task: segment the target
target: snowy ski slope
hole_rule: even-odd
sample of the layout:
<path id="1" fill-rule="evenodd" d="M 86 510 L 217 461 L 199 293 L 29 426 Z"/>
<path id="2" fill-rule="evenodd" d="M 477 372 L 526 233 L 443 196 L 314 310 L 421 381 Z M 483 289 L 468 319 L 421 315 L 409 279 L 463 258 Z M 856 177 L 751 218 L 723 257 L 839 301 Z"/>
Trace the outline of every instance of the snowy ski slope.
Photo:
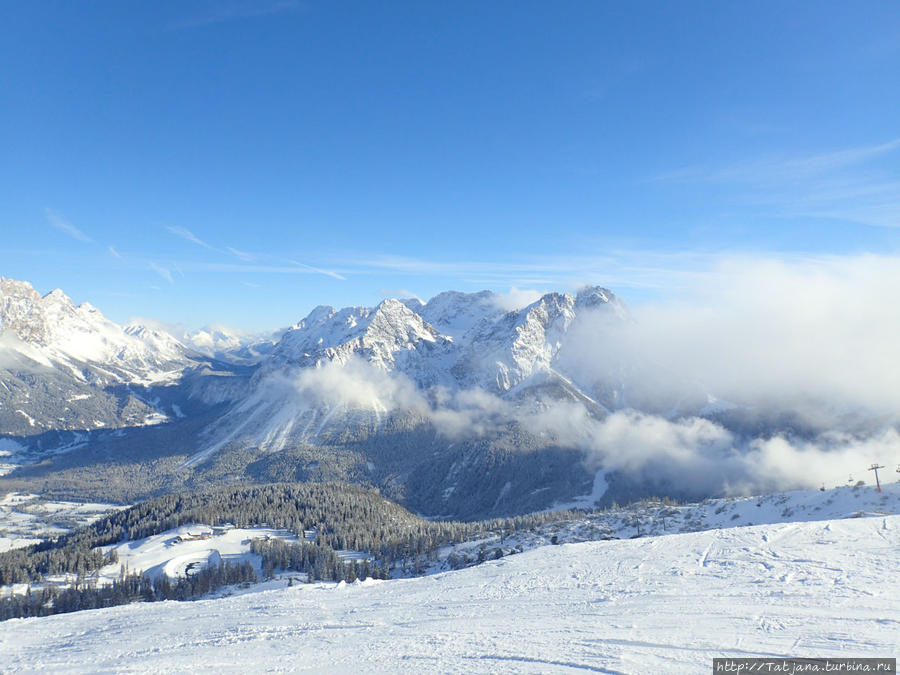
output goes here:
<path id="1" fill-rule="evenodd" d="M 199 602 L 144 604 L 4 623 L 0 629 L 0 670 L 7 672 L 329 672 L 338 673 L 505 672 L 708 673 L 713 656 L 896 656 L 900 626 L 900 580 L 896 574 L 900 537 L 900 515 L 753 526 L 636 539 L 547 546 L 466 569 L 418 578 L 351 584 L 300 585 Z"/>

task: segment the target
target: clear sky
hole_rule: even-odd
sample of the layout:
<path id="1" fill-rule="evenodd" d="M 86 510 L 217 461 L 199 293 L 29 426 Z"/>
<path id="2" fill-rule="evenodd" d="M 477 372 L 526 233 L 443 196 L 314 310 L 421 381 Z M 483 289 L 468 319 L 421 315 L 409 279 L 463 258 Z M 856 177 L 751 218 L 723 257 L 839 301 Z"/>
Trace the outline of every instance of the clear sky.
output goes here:
<path id="1" fill-rule="evenodd" d="M 900 2 L 880 2 L 520 2 L 341 2 L 276 0 L 203 2 L 54 2 L 21 0 L 0 2 L 0 275 L 31 281 L 42 293 L 59 286 L 78 302 L 88 300 L 117 322 L 142 315 L 195 328 L 214 321 L 240 328 L 273 328 L 295 322 L 317 304 L 373 304 L 386 295 L 414 294 L 426 299 L 440 290 L 570 289 L 586 282 L 607 285 L 632 304 L 666 295 L 686 275 L 730 254 L 783 258 L 900 251 Z"/>

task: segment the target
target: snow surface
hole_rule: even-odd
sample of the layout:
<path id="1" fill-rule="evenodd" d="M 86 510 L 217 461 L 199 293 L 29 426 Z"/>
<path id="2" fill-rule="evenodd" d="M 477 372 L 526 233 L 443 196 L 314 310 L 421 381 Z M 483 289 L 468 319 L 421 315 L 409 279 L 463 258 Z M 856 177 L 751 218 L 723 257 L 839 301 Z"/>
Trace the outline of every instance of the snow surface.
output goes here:
<path id="1" fill-rule="evenodd" d="M 186 576 L 204 567 L 221 563 L 251 563 L 258 576 L 262 577 L 261 557 L 251 552 L 251 541 L 255 539 L 278 539 L 288 542 L 299 542 L 298 537 L 289 531 L 269 528 L 237 528 L 230 525 L 212 526 L 201 524 L 188 524 L 148 537 L 100 547 L 101 551 L 115 550 L 119 562 L 102 567 L 98 572 L 89 574 L 90 583 L 99 586 L 105 586 L 120 578 L 123 568 L 129 573 L 142 573 L 154 580 L 164 575 L 172 579 Z M 12 493 L 0 500 L 0 526 L 7 525 L 21 534 L 17 537 L 0 537 L 0 551 L 22 547 L 60 535 L 69 530 L 49 522 L 66 522 L 73 526 L 89 524 L 111 510 L 121 508 L 100 504 L 78 504 L 66 502 L 40 502 L 35 495 Z M 46 575 L 42 582 L 31 584 L 32 590 L 40 590 L 49 584 L 59 588 L 70 587 L 76 578 L 74 574 Z M 339 550 L 335 554 L 346 562 L 372 560 L 373 556 L 363 551 Z M 25 594 L 30 584 L 18 583 L 0 587 L 0 598 Z M 305 541 L 315 541 L 315 530 L 308 530 Z M 296 572 L 289 572 L 287 576 L 304 577 Z M 42 514 L 48 520 L 42 523 L 39 518 Z M 21 536 L 22 531 L 32 537 Z"/>
<path id="2" fill-rule="evenodd" d="M 265 528 L 254 528 L 212 527 L 205 525 L 193 524 L 184 526 L 142 539 L 104 547 L 104 551 L 114 548 L 120 562 L 100 569 L 101 582 L 110 582 L 119 576 L 122 564 L 132 573 L 142 572 L 153 579 L 163 574 L 171 578 L 185 576 L 189 565 L 199 563 L 199 567 L 206 566 L 208 560 L 217 565 L 220 561 L 233 563 L 247 561 L 253 563 L 259 573 L 259 557 L 250 553 L 250 543 L 252 539 L 264 539 L 275 538 L 295 542 L 299 539 L 290 532 Z"/>
<path id="3" fill-rule="evenodd" d="M 900 632 L 899 582 L 895 558 L 900 544 L 900 515 L 734 528 L 640 539 L 547 546 L 459 571 L 418 578 L 378 582 L 301 585 L 213 600 L 140 604 L 43 618 L 7 621 L 0 632 L 0 670 L 7 672 L 326 672 L 457 673 L 505 672 L 708 673 L 713 656 L 894 657 Z"/>
<path id="4" fill-rule="evenodd" d="M 76 527 L 90 524 L 111 512 L 126 507 L 110 504 L 73 502 L 65 501 L 45 501 L 37 495 L 13 492 L 0 496 L 0 552 L 22 547 L 61 535 Z"/>
<path id="5" fill-rule="evenodd" d="M 25 447 L 10 438 L 0 438 L 0 477 L 9 473 L 18 465 L 14 460 L 25 451 Z"/>

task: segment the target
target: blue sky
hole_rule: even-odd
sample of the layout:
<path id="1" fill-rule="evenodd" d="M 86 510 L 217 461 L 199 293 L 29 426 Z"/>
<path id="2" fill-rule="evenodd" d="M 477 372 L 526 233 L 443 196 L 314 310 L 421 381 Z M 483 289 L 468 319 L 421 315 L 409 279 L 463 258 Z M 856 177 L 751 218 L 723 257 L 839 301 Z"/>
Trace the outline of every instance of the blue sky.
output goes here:
<path id="1" fill-rule="evenodd" d="M 295 322 L 317 304 L 373 304 L 386 295 L 415 294 L 425 299 L 442 290 L 570 289 L 587 282 L 607 285 L 632 304 L 666 297 L 687 277 L 733 255 L 789 260 L 899 252 L 900 239 L 900 2 L 395 2 L 223 2 L 5 2 L 0 9 L 0 275 L 31 281 L 42 293 L 60 286 L 78 302 L 88 300 L 118 322 L 142 315 L 194 327 L 216 321 L 239 328 L 273 328 Z"/>

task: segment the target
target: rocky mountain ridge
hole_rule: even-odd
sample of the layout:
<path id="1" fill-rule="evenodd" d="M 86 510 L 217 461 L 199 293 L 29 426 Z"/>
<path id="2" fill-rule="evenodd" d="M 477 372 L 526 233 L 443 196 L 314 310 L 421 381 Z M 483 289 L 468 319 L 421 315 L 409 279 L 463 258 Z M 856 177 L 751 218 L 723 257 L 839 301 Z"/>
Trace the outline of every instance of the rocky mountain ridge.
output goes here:
<path id="1" fill-rule="evenodd" d="M 585 363 L 604 362 L 603 332 L 630 322 L 626 306 L 608 289 L 590 286 L 575 293 L 547 293 L 522 307 L 510 308 L 508 298 L 486 291 L 476 293 L 444 292 L 427 301 L 386 299 L 374 307 L 317 307 L 278 338 L 240 336 L 218 327 L 179 339 L 147 324 L 119 327 L 88 304 L 77 307 L 59 290 L 40 297 L 27 283 L 4 280 L 0 289 L 0 413 L 4 437 L 26 449 L 11 460 L 13 478 L 36 476 L 64 485 L 81 484 L 109 488 L 108 472 L 127 470 L 130 482 L 120 494 L 132 498 L 157 491 L 221 481 L 345 480 L 373 487 L 423 513 L 469 517 L 529 511 L 594 492 L 599 470 L 585 461 L 586 447 L 566 429 L 568 414 L 596 421 L 622 406 L 629 383 L 614 362 L 599 374 L 585 371 Z M 35 468 L 49 457 L 49 469 Z M 554 414 L 558 422 L 542 426 Z"/>
<path id="2" fill-rule="evenodd" d="M 187 398 L 193 395 L 199 399 L 218 396 L 198 380 L 215 365 L 165 331 L 138 324 L 123 327 L 111 321 L 89 302 L 77 306 L 59 288 L 41 296 L 28 282 L 0 278 L 0 426 L 4 435 L 19 437 L 36 437 L 51 432 L 50 445 L 67 447 L 68 441 L 52 436 L 52 432 L 81 432 L 152 425 L 178 418 Z M 37 439 L 36 446 L 44 446 L 44 439 Z"/>

